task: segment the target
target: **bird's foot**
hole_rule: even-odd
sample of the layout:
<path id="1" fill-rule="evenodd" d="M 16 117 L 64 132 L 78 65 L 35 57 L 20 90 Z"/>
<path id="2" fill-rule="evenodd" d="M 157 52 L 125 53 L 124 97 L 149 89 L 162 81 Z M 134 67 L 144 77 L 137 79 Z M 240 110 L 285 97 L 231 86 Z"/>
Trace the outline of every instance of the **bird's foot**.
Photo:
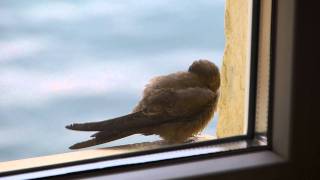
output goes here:
<path id="1" fill-rule="evenodd" d="M 197 136 L 193 136 L 189 138 L 184 142 L 186 143 L 190 143 L 197 142 L 198 138 Z"/>

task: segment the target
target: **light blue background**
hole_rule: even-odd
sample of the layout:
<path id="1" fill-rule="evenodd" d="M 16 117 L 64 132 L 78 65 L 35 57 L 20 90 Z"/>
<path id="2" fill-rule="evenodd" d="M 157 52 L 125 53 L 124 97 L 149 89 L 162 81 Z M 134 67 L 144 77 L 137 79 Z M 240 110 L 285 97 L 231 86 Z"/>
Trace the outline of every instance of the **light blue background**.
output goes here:
<path id="1" fill-rule="evenodd" d="M 11 160 L 70 151 L 67 148 L 74 143 L 88 138 L 90 134 L 65 130 L 64 126 L 69 123 L 101 120 L 123 115 L 129 113 L 139 100 L 144 86 L 151 77 L 186 70 L 193 61 L 202 58 L 209 59 L 221 66 L 224 44 L 224 0 L 104 0 L 57 0 L 53 1 L 25 0 L 0 0 L 0 7 L 0 161 Z M 141 135 L 137 135 L 106 144 L 101 147 L 155 140 L 157 136 L 146 137 Z M 217 120 L 216 116 L 204 133 L 214 135 Z"/>

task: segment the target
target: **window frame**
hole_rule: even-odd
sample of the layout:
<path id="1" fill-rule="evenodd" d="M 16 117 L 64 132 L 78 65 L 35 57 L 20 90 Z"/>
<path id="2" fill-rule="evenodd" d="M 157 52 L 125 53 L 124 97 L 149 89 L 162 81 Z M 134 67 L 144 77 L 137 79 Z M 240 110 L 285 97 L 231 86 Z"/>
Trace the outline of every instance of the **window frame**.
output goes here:
<path id="1" fill-rule="evenodd" d="M 70 174 L 65 174 L 63 168 L 77 164 L 88 163 L 93 160 L 53 166 L 18 171 L 7 174 L 0 174 L 0 175 L 10 175 L 22 177 L 29 177 L 36 178 L 38 173 L 45 173 L 46 169 L 62 168 L 61 172 L 56 172 L 56 175 L 67 177 L 71 177 L 94 176 L 110 172 L 122 172 L 113 175 L 132 177 L 134 176 L 126 176 L 131 173 L 146 177 L 147 171 L 151 171 L 150 176 L 158 171 L 164 176 L 168 178 L 177 177 L 181 178 L 184 177 L 199 176 L 207 174 L 222 174 L 229 171 L 237 171 L 241 169 L 274 164 L 286 164 L 288 161 L 289 153 L 290 131 L 291 95 L 292 57 L 293 49 L 292 45 L 293 33 L 294 2 L 279 2 L 273 1 L 272 25 L 271 56 L 271 75 L 270 100 L 268 132 L 268 146 L 256 147 L 251 147 L 244 149 L 220 153 L 209 154 L 198 156 L 193 156 L 176 159 L 127 166 L 120 166 L 113 168 L 98 170 L 87 172 L 81 172 Z M 254 134 L 254 124 L 248 127 L 247 135 L 221 139 L 212 141 L 189 144 L 143 152 L 131 153 L 119 156 L 115 156 L 111 158 L 122 158 L 153 153 L 158 153 L 163 151 L 184 149 L 238 141 L 251 141 L 256 137 Z M 196 166 L 207 163 L 212 165 L 202 170 L 185 172 L 180 170 L 186 170 L 187 166 Z M 254 111 L 251 101 L 256 102 L 250 95 L 250 112 L 249 121 L 254 121 Z M 257 57 L 257 41 L 253 41 L 252 45 L 251 58 Z M 255 77 L 251 76 L 250 91 L 255 94 L 255 88 L 252 88 L 256 81 Z M 253 38 L 258 38 L 258 26 L 252 28 Z M 253 0 L 255 7 L 259 7 L 260 0 Z M 251 73 L 256 71 L 256 65 L 251 65 Z M 93 161 L 103 161 L 108 160 L 105 158 L 100 158 Z M 259 9 L 253 9 L 253 14 L 259 13 Z M 256 22 L 259 18 L 255 16 L 252 22 Z M 130 169 L 130 172 L 123 172 L 124 169 Z M 286 36 L 280 36 L 281 33 L 287 33 Z M 215 164 L 222 164 L 216 168 Z M 291 17 L 289 20 L 282 17 Z M 281 84 L 286 81 L 285 87 Z M 135 171 L 142 168 L 144 171 Z M 228 164 L 234 164 L 231 168 Z M 278 50 L 281 46 L 281 51 Z M 235 163 L 240 161 L 242 163 Z M 282 61 L 276 60 L 281 59 Z"/>

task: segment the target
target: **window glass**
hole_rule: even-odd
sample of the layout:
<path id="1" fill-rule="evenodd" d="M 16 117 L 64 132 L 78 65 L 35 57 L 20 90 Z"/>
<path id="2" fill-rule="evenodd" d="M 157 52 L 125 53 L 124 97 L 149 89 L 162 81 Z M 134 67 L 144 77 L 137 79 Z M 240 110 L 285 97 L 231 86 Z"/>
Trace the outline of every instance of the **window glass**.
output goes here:
<path id="1" fill-rule="evenodd" d="M 130 113 L 141 98 L 144 87 L 152 77 L 187 70 L 194 60 L 203 59 L 209 59 L 221 68 L 224 48 L 224 20 L 225 0 L 152 0 L 107 0 L 93 0 L 89 1 L 81 0 L 36 1 L 0 0 L 0 137 L 0 161 L 5 161 L 71 151 L 67 148 L 74 143 L 88 139 L 90 133 L 72 131 L 65 129 L 65 125 L 76 122 L 84 122 L 97 121 L 112 118 Z M 107 147 L 141 142 L 159 140 L 158 136 L 133 135 L 129 137 L 98 146 Z M 217 113 L 203 133 L 215 136 L 218 117 Z"/>

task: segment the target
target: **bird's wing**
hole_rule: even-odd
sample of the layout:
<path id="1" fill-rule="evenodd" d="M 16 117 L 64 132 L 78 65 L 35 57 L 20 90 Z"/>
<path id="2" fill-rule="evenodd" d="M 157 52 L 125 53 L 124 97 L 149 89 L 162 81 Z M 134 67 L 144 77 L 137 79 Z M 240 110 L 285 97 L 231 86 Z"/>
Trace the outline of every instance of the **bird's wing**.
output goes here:
<path id="1" fill-rule="evenodd" d="M 146 115 L 155 115 L 160 116 L 165 119 L 169 118 L 170 119 L 174 119 L 182 117 L 189 117 L 202 111 L 205 107 L 214 105 L 212 104 L 216 102 L 217 94 L 209 90 L 210 89 L 195 87 L 197 88 L 175 89 L 160 89 L 156 90 L 150 95 L 144 98 L 141 103 L 143 111 Z"/>
<path id="2" fill-rule="evenodd" d="M 169 89 L 162 89 L 156 90 L 150 95 L 144 98 L 140 103 L 142 107 L 140 111 L 130 114 L 112 119 L 97 122 L 83 123 L 74 123 L 65 127 L 72 130 L 87 131 L 103 131 L 112 129 L 112 131 L 118 131 L 122 130 L 135 128 L 137 129 L 149 126 L 155 126 L 169 121 L 175 119 L 185 117 L 189 117 L 202 111 L 206 106 L 212 106 L 212 103 L 216 103 L 217 96 L 218 95 L 207 89 L 201 88 L 189 88 L 185 89 L 181 89 L 177 90 Z"/>
<path id="3" fill-rule="evenodd" d="M 108 120 L 97 122 L 78 124 L 74 124 L 66 126 L 68 129 L 84 131 L 101 131 L 93 135 L 92 134 L 93 139 L 72 146 L 72 148 L 81 148 L 104 143 L 125 137 L 137 133 L 142 133 L 144 129 L 157 126 L 166 123 L 175 123 L 179 121 L 190 121 L 190 118 L 199 113 L 205 108 L 212 106 L 217 100 L 217 95 L 208 89 L 200 88 L 189 88 L 185 89 L 176 90 L 172 89 L 160 89 L 156 90 L 148 96 L 144 97 L 140 103 L 142 108 L 142 110 L 128 115 Z"/>

